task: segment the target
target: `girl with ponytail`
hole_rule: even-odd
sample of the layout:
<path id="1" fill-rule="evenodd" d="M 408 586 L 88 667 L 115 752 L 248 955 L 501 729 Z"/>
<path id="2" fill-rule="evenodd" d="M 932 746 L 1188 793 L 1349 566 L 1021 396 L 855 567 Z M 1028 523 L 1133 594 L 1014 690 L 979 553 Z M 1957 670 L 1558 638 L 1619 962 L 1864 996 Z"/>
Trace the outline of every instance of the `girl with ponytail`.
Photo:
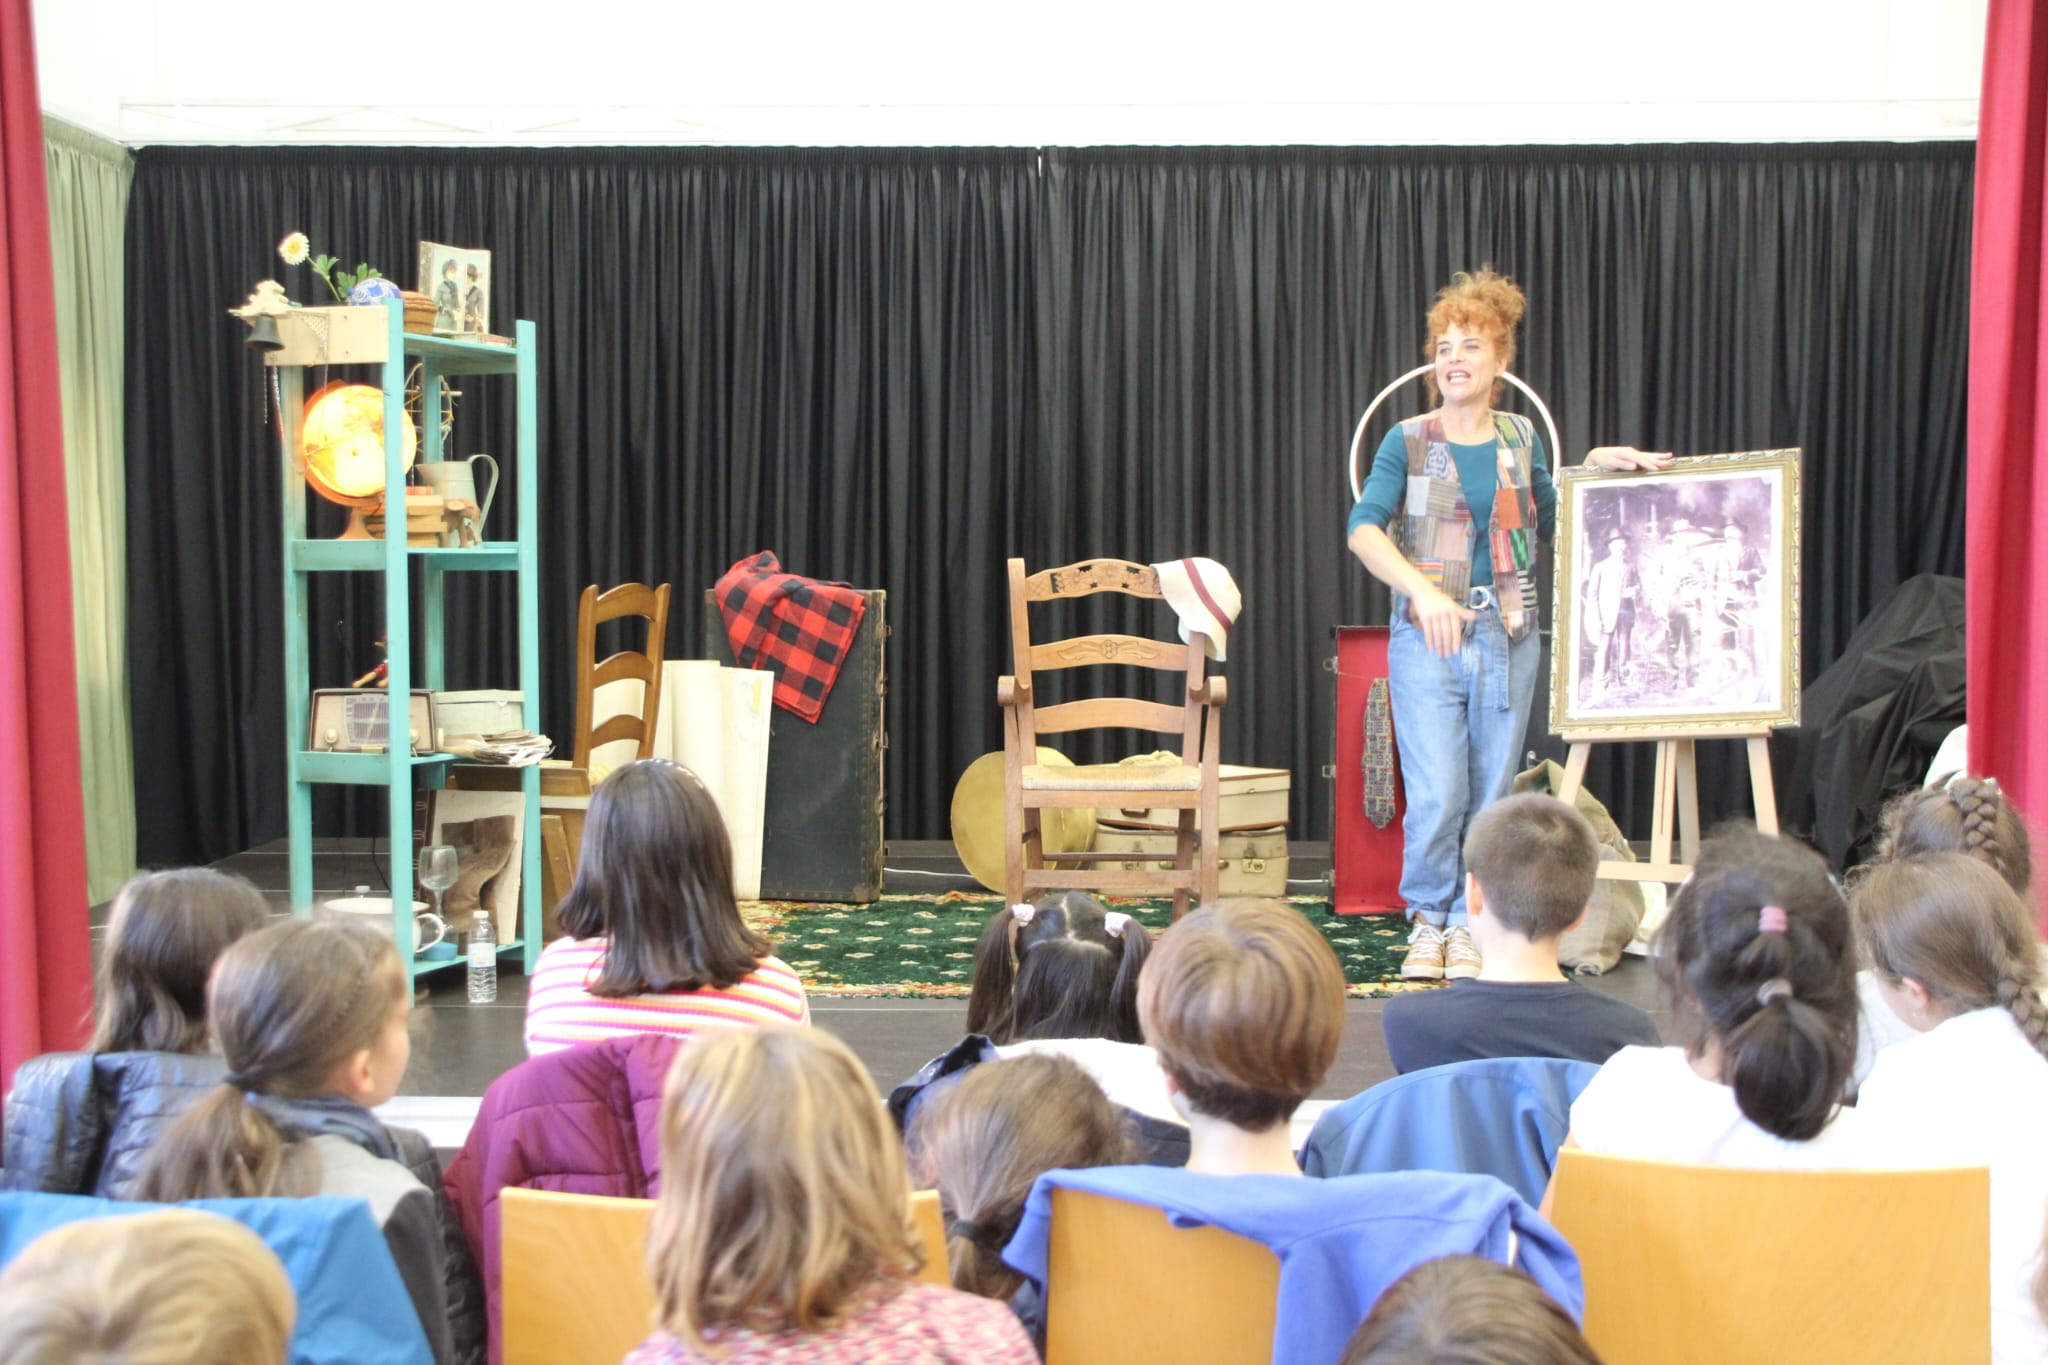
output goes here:
<path id="1" fill-rule="evenodd" d="M 1741 828 L 1709 840 L 1651 947 L 1664 1000 L 1679 1019 L 1685 1047 L 1626 1047 L 1603 1066 L 1572 1107 L 1568 1143 L 1591 1150 L 1644 1159 L 1771 1169 L 1866 1166 L 1857 1132 L 1861 1116 L 1839 1109 L 1854 1050 L 1857 1008 L 1849 911 L 1822 857 L 1801 845 Z"/>
<path id="2" fill-rule="evenodd" d="M 1006 1300 L 1043 1350 L 1043 1302 L 1035 1285 L 1002 1262 L 1001 1251 L 1017 1228 L 1034 1182 L 1047 1171 L 1125 1164 L 1137 1159 L 1137 1144 L 1129 1122 L 1079 1066 L 1063 1056 L 1027 1055 L 977 1068 L 920 1114 L 915 1136 L 925 1182 L 937 1188 L 946 1217 L 949 1262 L 953 1287 L 982 1297 Z"/>
<path id="3" fill-rule="evenodd" d="M 451 1333 L 449 1284 L 469 1268 L 450 1266 L 432 1151 L 420 1135 L 387 1129 L 369 1110 L 394 1096 L 409 1060 L 410 985 L 391 940 L 367 927 L 329 919 L 279 921 L 239 940 L 223 953 L 207 988 L 208 1017 L 227 1068 L 225 1079 L 182 1113 L 150 1151 L 137 1182 L 135 1198 L 166 1203 L 211 1198 L 336 1195 L 365 1198 L 383 1232 L 438 1363 L 469 1357 L 481 1323 L 465 1324 L 460 1341 Z M 431 1188 L 405 1161 L 422 1150 Z"/>
<path id="4" fill-rule="evenodd" d="M 1129 1111 L 1139 1127 L 1143 1159 L 1153 1164 L 1184 1165 L 1188 1149 L 1188 1129 L 1172 1103 L 1156 1052 L 1144 1043 L 1137 1015 L 1138 981 L 1153 946 L 1147 929 L 1131 915 L 1111 910 L 1087 893 L 1066 890 L 997 911 L 986 925 L 978 948 L 966 1022 L 969 1035 L 892 1092 L 888 1105 L 915 1145 L 912 1114 L 966 1069 L 986 1061 L 1037 1054 L 1061 1055 L 1077 1063 L 1117 1105 Z"/>
<path id="5" fill-rule="evenodd" d="M 1991 1174 L 1992 1335 L 1995 1361 L 2048 1361 L 2048 1330 L 2032 1292 L 2041 1268 L 2041 1230 L 2048 1207 L 2048 1163 L 2041 1155 L 2048 1129 L 2048 1008 L 2043 1008 L 2040 954 L 2025 902 L 1991 865 L 1963 853 L 1941 853 L 1909 857 L 1874 867 L 1859 881 L 1853 898 L 1857 935 L 1886 1003 L 1916 1036 L 1881 1053 L 1858 1098 L 1859 1119 L 1896 1165 L 1988 1166 Z"/>

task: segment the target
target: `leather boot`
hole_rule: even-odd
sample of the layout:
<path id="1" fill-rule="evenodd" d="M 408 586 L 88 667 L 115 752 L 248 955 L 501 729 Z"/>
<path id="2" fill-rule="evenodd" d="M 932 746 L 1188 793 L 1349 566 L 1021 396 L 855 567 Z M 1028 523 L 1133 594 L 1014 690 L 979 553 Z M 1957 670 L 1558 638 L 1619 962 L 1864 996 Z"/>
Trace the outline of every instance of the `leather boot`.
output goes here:
<path id="1" fill-rule="evenodd" d="M 515 847 L 516 816 L 483 817 L 474 822 L 467 856 L 461 858 L 457 879 L 447 894 L 445 915 L 450 933 L 468 933 L 480 908 L 485 906 L 487 889 L 509 864 Z"/>

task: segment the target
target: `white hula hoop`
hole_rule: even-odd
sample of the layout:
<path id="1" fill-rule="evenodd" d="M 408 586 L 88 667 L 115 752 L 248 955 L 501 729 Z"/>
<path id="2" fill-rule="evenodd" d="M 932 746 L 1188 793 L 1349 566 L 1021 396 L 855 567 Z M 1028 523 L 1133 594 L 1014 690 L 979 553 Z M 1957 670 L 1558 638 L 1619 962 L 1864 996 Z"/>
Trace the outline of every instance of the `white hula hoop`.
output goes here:
<path id="1" fill-rule="evenodd" d="M 1353 503 L 1362 496 L 1363 478 L 1361 467 L 1362 445 L 1371 418 L 1384 401 L 1402 386 L 1430 372 L 1434 363 L 1423 363 L 1386 385 L 1372 400 L 1359 420 L 1351 444 L 1348 472 Z M 1562 450 L 1553 416 L 1547 406 L 1531 387 L 1511 373 L 1502 372 L 1499 377 L 1515 386 L 1535 406 L 1542 418 L 1549 436 L 1554 481 L 1561 467 Z"/>

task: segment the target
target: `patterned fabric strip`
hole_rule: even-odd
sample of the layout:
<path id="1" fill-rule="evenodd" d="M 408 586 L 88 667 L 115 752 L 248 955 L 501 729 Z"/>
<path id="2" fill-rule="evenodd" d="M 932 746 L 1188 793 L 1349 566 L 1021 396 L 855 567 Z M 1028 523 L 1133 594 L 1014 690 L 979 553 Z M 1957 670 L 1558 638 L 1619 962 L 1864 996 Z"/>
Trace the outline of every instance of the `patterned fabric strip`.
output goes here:
<path id="1" fill-rule="evenodd" d="M 1396 815 L 1396 777 L 1394 739 L 1392 730 L 1389 680 L 1383 677 L 1374 679 L 1369 688 L 1364 723 L 1363 769 L 1365 813 L 1377 829 L 1386 829 Z"/>

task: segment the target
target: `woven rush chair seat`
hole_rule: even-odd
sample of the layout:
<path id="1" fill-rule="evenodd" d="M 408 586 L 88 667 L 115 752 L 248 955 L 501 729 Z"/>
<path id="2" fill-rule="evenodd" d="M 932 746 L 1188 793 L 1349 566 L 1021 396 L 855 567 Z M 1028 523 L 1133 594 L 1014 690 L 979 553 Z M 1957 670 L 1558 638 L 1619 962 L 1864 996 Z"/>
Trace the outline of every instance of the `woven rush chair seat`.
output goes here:
<path id="1" fill-rule="evenodd" d="M 1049 765 L 1026 765 L 1021 774 L 1025 790 L 1040 791 L 1142 792 L 1155 793 L 1200 791 L 1201 769 L 1188 765 L 1142 765 L 1107 764 L 1064 767 Z"/>

